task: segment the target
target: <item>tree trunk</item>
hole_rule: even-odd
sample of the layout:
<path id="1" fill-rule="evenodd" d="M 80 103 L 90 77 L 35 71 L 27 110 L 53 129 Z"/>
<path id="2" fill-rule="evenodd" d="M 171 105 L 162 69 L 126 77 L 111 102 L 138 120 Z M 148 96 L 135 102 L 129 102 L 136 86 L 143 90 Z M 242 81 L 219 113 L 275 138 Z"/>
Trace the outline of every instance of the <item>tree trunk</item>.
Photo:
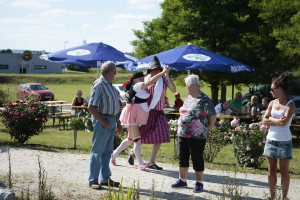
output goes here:
<path id="1" fill-rule="evenodd" d="M 226 91 L 226 86 L 223 85 L 221 88 L 221 98 L 220 102 L 222 102 L 222 103 L 226 101 L 226 93 L 227 89 Z"/>
<path id="2" fill-rule="evenodd" d="M 218 103 L 218 92 L 219 88 L 218 85 L 218 81 L 215 81 L 211 82 L 211 99 L 214 105 L 217 105 Z"/>

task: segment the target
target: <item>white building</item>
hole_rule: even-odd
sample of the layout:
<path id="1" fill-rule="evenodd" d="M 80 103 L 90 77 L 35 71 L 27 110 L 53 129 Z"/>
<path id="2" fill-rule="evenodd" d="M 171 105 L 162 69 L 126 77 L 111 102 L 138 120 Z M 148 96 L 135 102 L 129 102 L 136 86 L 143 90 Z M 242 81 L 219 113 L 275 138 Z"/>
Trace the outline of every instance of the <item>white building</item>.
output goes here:
<path id="1" fill-rule="evenodd" d="M 44 60 L 39 58 L 39 56 L 43 53 L 45 52 L 41 51 L 30 51 L 31 55 L 31 57 L 30 61 L 25 61 L 22 57 L 22 55 L 23 51 L 12 51 L 15 53 L 0 53 L 0 73 L 4 73 L 37 74 L 45 74 L 62 73 L 62 69 L 67 65 L 63 63 L 55 63 Z"/>

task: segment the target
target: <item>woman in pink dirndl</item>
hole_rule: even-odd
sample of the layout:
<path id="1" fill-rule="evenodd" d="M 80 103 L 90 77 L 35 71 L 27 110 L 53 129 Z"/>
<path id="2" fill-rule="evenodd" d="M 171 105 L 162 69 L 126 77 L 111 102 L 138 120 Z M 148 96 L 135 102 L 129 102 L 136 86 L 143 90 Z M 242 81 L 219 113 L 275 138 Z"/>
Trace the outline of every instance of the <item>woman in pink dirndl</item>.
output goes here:
<path id="1" fill-rule="evenodd" d="M 135 72 L 130 79 L 126 82 L 126 90 L 129 91 L 129 97 L 127 101 L 126 105 L 122 111 L 120 118 L 121 123 L 128 129 L 127 138 L 123 140 L 116 150 L 114 150 L 111 156 L 111 163 L 116 166 L 116 158 L 120 152 L 124 150 L 134 142 L 134 152 L 139 164 L 138 169 L 143 170 L 150 165 L 148 162 L 144 163 L 141 157 L 141 137 L 139 127 L 146 124 L 148 119 L 149 113 L 149 107 L 147 103 L 147 100 L 150 95 L 145 89 L 146 89 L 169 71 L 168 66 L 159 73 L 148 80 L 144 82 L 144 76 L 143 72 Z"/>

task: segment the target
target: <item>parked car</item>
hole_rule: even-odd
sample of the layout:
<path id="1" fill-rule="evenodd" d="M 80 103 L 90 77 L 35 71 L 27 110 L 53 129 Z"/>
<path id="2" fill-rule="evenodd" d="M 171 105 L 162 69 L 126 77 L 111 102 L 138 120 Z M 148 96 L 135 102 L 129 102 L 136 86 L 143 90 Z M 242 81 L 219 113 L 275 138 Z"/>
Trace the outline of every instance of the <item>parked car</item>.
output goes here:
<path id="1" fill-rule="evenodd" d="M 125 90 L 122 86 L 122 84 L 113 84 L 113 85 L 119 92 L 120 96 L 120 100 L 122 101 L 126 101 L 125 92 Z"/>
<path id="2" fill-rule="evenodd" d="M 51 91 L 46 87 L 40 83 L 23 83 L 25 84 L 20 84 L 17 89 L 17 96 L 20 98 L 26 98 L 31 94 L 36 95 L 41 101 L 54 100 L 54 93 Z"/>
<path id="3" fill-rule="evenodd" d="M 113 85 L 118 91 L 120 95 L 119 98 L 121 101 L 127 101 L 126 97 L 125 96 L 125 90 L 122 86 L 122 84 L 113 84 Z M 86 101 L 89 102 L 90 95 L 89 95 L 86 97 Z"/>
<path id="4" fill-rule="evenodd" d="M 296 96 L 291 99 L 295 102 L 296 107 L 295 110 L 295 114 L 296 116 L 300 116 L 300 96 Z"/>

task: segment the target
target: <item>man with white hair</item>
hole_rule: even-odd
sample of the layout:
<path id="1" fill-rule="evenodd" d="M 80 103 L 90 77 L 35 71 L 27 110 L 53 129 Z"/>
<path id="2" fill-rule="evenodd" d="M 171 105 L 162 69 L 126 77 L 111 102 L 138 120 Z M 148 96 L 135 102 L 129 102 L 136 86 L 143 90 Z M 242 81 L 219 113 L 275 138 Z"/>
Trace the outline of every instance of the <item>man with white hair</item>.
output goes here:
<path id="1" fill-rule="evenodd" d="M 119 97 L 119 93 L 112 83 L 116 74 L 116 65 L 111 61 L 107 61 L 102 65 L 101 70 L 102 76 L 95 81 L 92 86 L 91 91 L 90 97 L 88 105 L 88 109 L 92 115 L 92 120 L 94 128 L 94 131 L 92 139 L 92 147 L 90 155 L 89 174 L 89 179 L 88 177 L 89 184 L 92 189 L 101 189 L 103 185 L 106 186 L 118 187 L 120 183 L 116 181 L 111 180 L 111 171 L 109 167 L 110 158 L 114 148 L 114 137 L 115 131 L 120 132 L 122 129 L 119 119 L 118 121 L 116 118 L 120 108 Z"/>

